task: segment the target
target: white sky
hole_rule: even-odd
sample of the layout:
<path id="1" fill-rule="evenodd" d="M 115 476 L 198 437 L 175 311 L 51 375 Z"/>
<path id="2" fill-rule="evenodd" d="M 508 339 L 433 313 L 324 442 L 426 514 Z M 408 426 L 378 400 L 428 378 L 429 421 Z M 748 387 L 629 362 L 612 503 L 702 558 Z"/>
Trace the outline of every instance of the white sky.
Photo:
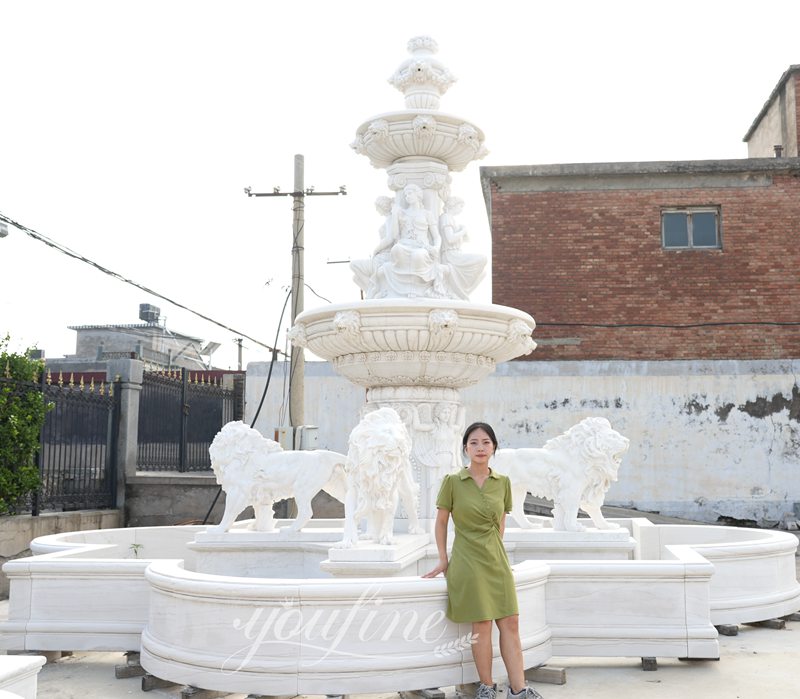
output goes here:
<path id="1" fill-rule="evenodd" d="M 242 189 L 292 191 L 294 153 L 305 154 L 305 184 L 321 191 L 347 186 L 349 196 L 306 199 L 306 282 L 334 303 L 359 298 L 346 265 L 326 265 L 327 260 L 364 257 L 376 242 L 379 219 L 372 202 L 387 191 L 385 174 L 348 148 L 358 126 L 376 114 L 403 108 L 403 96 L 386 81 L 404 59 L 409 37 L 428 33 L 439 42 L 439 57 L 459 79 L 442 100 L 442 108 L 483 128 L 491 154 L 454 177 L 452 190 L 468 202 L 461 220 L 471 232 L 471 245 L 489 253 L 488 223 L 480 190 L 478 167 L 548 163 L 743 158 L 748 154 L 742 138 L 785 69 L 800 60 L 798 0 L 629 2 L 527 1 L 391 3 L 379 1 L 217 2 L 159 0 L 25 2 L 0 0 L 0 211 L 117 272 L 271 345 L 291 275 L 291 198 L 249 199 Z M 52 358 L 75 352 L 75 334 L 67 325 L 137 323 L 139 303 L 159 305 L 170 329 L 223 343 L 213 358 L 215 366 L 236 368 L 235 335 L 124 284 L 11 229 L 0 242 L 0 335 L 10 331 L 15 349 L 36 344 Z M 244 363 L 269 359 L 268 351 L 246 340 Z M 325 303 L 306 290 L 306 309 Z M 488 281 L 472 300 L 489 301 Z"/>

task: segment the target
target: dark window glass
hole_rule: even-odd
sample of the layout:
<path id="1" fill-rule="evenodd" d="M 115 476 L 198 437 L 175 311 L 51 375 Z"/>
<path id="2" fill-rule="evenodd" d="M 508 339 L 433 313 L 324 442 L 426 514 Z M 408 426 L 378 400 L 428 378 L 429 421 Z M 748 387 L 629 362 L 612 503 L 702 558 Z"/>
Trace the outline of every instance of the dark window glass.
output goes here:
<path id="1" fill-rule="evenodd" d="M 692 214 L 692 247 L 716 247 L 718 244 L 717 235 L 716 214 L 713 212 L 696 212 Z"/>
<path id="2" fill-rule="evenodd" d="M 664 247 L 688 247 L 689 243 L 688 224 L 688 215 L 684 213 L 676 212 L 663 213 L 663 241 Z"/>

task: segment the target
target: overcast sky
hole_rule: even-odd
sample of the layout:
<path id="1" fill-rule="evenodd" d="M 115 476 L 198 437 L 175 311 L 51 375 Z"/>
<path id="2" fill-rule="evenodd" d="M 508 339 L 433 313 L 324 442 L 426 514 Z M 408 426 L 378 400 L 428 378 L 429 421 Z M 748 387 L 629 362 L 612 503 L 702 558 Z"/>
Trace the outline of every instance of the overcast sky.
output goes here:
<path id="1" fill-rule="evenodd" d="M 0 212 L 95 261 L 271 346 L 291 275 L 291 198 L 248 199 L 242 188 L 292 190 L 294 153 L 306 155 L 305 185 L 328 191 L 346 184 L 349 196 L 306 199 L 306 282 L 321 296 L 335 303 L 359 298 L 348 268 L 327 261 L 366 256 L 376 242 L 379 219 L 372 202 L 388 192 L 385 174 L 349 148 L 358 126 L 376 114 L 403 108 L 403 97 L 386 80 L 405 58 L 408 38 L 427 33 L 439 42 L 439 58 L 460 79 L 443 98 L 441 108 L 483 128 L 490 155 L 454 176 L 453 193 L 467 200 L 461 221 L 471 230 L 471 245 L 489 254 L 488 224 L 479 184 L 479 165 L 742 158 L 748 154 L 742 138 L 786 68 L 800 61 L 800 1 L 545 2 L 328 2 L 79 1 L 0 1 Z M 66 326 L 138 322 L 139 303 L 159 305 L 169 329 L 221 343 L 213 364 L 236 368 L 235 335 L 59 253 L 12 228 L 0 242 L 0 335 L 10 331 L 15 348 L 36 344 L 51 358 L 75 352 L 75 333 Z M 244 363 L 269 359 L 267 350 L 245 340 Z M 488 281 L 472 297 L 479 302 L 491 299 Z M 306 290 L 306 309 L 327 303 Z"/>

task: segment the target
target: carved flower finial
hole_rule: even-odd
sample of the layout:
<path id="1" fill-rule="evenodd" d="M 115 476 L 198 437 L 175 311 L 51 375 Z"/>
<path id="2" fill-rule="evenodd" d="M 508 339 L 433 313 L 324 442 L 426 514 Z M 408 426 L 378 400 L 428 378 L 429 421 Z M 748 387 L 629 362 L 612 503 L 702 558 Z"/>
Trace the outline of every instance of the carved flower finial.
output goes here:
<path id="1" fill-rule="evenodd" d="M 389 79 L 390 83 L 404 93 L 406 107 L 410 109 L 438 109 L 440 98 L 456 80 L 450 72 L 441 62 L 433 57 L 438 50 L 438 46 L 432 38 L 427 36 L 419 36 L 411 39 L 407 45 L 412 57 L 404 62 Z"/>

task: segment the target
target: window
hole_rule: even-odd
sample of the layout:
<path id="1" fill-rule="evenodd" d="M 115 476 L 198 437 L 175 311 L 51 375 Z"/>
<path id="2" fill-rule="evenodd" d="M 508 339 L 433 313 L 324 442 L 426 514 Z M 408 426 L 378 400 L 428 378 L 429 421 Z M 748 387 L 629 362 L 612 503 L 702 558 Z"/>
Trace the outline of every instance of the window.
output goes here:
<path id="1" fill-rule="evenodd" d="M 665 249 L 707 248 L 721 248 L 721 243 L 719 231 L 719 210 L 715 208 L 692 208 L 684 209 L 662 210 L 662 244 Z"/>

